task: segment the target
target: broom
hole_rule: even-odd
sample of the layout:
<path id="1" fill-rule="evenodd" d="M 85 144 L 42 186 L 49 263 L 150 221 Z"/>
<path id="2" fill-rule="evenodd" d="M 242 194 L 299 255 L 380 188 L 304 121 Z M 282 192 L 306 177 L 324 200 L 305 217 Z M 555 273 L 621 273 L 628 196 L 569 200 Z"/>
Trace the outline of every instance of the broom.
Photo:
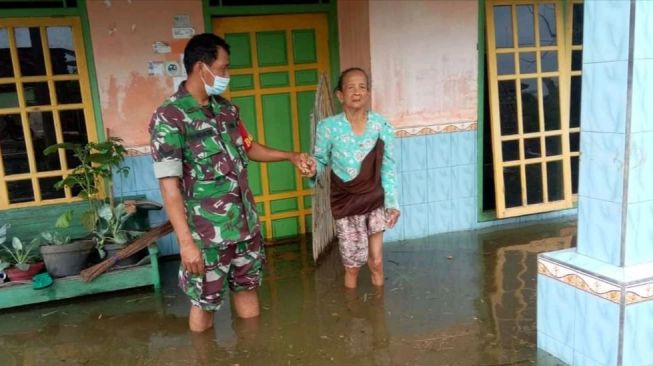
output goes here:
<path id="1" fill-rule="evenodd" d="M 82 271 L 80 274 L 82 278 L 85 282 L 89 282 L 108 270 L 112 267 L 119 261 L 137 253 L 148 246 L 156 240 L 169 233 L 173 230 L 171 223 L 168 220 L 166 223 L 150 230 L 114 255 L 97 264 Z"/>
<path id="2" fill-rule="evenodd" d="M 312 216 L 313 232 L 313 257 L 316 262 L 321 255 L 326 252 L 336 235 L 335 224 L 331 213 L 330 200 L 330 166 L 317 179 L 313 195 Z M 332 97 L 327 76 L 323 73 L 320 78 L 316 93 L 314 108 L 311 118 L 311 143 L 314 149 L 315 144 L 316 130 L 319 121 L 334 114 L 334 110 Z"/>

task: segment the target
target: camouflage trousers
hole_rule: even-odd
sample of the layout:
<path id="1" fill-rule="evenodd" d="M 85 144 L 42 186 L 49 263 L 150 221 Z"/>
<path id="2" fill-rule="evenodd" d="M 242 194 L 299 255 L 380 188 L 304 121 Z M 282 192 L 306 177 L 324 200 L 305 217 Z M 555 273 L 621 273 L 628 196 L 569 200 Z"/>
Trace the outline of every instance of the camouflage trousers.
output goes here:
<path id="1" fill-rule="evenodd" d="M 237 292 L 255 289 L 261 285 L 263 268 L 265 261 L 264 245 L 259 235 L 251 240 L 229 245 L 225 248 L 213 247 L 202 249 L 204 258 L 206 272 L 202 275 L 197 275 L 187 272 L 181 265 L 179 273 L 179 286 L 189 297 L 193 305 L 201 307 L 204 311 L 218 311 L 223 301 L 227 283 L 231 291 Z"/>
<path id="2" fill-rule="evenodd" d="M 361 267 L 367 262 L 369 252 L 368 241 L 368 237 L 373 234 L 385 231 L 385 209 L 381 207 L 366 214 L 349 216 L 336 220 L 336 231 L 339 242 L 339 248 L 343 265 L 346 267 Z"/>

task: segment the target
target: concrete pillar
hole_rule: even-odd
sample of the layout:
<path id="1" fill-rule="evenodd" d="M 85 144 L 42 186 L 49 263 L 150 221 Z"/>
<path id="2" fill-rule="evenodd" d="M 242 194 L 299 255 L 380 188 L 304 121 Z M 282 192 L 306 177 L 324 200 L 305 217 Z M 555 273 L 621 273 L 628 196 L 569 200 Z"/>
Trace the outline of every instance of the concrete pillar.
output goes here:
<path id="1" fill-rule="evenodd" d="M 538 347 L 573 365 L 653 365 L 653 237 L 653 0 L 586 0 L 584 4 L 584 25 L 579 195 L 578 248 L 542 254 L 538 257 Z"/>

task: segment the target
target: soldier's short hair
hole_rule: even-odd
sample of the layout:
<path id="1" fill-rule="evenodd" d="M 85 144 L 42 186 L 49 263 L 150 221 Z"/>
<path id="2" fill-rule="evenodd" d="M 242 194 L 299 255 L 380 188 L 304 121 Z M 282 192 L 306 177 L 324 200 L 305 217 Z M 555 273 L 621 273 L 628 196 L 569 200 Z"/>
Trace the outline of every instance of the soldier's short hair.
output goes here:
<path id="1" fill-rule="evenodd" d="M 184 64 L 187 74 L 191 75 L 193 66 L 198 62 L 203 62 L 209 66 L 217 59 L 218 47 L 222 48 L 230 55 L 230 47 L 224 39 L 212 33 L 202 33 L 191 38 L 184 49 Z"/>

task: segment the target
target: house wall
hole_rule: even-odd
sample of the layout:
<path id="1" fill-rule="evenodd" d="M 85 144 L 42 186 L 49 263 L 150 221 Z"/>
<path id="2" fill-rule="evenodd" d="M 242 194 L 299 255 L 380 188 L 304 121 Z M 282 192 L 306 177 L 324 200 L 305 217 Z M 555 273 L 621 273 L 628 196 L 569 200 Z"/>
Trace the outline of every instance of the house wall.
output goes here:
<path id="1" fill-rule="evenodd" d="M 189 15 L 196 33 L 203 32 L 202 0 L 107 0 L 102 1 L 88 1 L 88 13 L 101 105 L 103 123 L 110 135 L 122 138 L 132 155 L 126 158 L 126 164 L 132 171 L 126 179 L 114 178 L 115 195 L 145 195 L 148 199 L 162 203 L 158 183 L 153 174 L 151 157 L 149 153 L 149 140 L 148 125 L 155 108 L 174 92 L 172 77 L 159 75 L 153 76 L 148 74 L 148 61 L 180 61 L 187 39 L 173 39 L 172 32 L 174 15 Z M 177 253 L 177 246 L 170 235 L 158 242 L 163 254 Z M 152 46 L 155 41 L 167 42 L 172 48 L 169 54 L 156 54 Z M 165 212 L 150 212 L 150 224 L 157 225 L 165 221 Z"/>
<path id="2" fill-rule="evenodd" d="M 352 67 L 359 67 L 370 72 L 371 67 L 370 48 L 370 22 L 369 11 L 370 5 L 368 1 L 338 1 L 338 23 L 340 66 L 341 70 L 345 70 Z"/>
<path id="3" fill-rule="evenodd" d="M 478 6 L 476 1 L 401 1 L 371 1 L 369 5 L 370 43 L 373 90 L 373 108 L 390 119 L 397 129 L 444 126 L 472 122 L 477 120 L 477 66 Z"/>
<path id="4" fill-rule="evenodd" d="M 102 112 L 104 127 L 110 129 L 110 135 L 123 138 L 126 146 L 134 148 L 148 145 L 149 137 L 147 130 L 149 121 L 154 110 L 161 102 L 173 92 L 173 82 L 171 76 L 148 76 L 148 61 L 179 61 L 187 39 L 173 39 L 172 32 L 174 15 L 189 15 L 195 32 L 203 32 L 202 4 L 201 0 L 107 0 L 105 1 L 88 1 L 88 12 Z M 162 41 L 171 45 L 171 52 L 167 54 L 156 54 L 152 46 L 155 41 Z"/>
<path id="5" fill-rule="evenodd" d="M 402 216 L 396 228 L 386 232 L 386 241 L 392 241 L 419 238 L 439 233 L 475 229 L 506 223 L 515 223 L 573 214 L 575 209 L 503 220 L 479 222 L 478 215 L 478 156 L 477 151 L 479 127 L 478 120 L 478 3 L 474 1 L 402 1 L 399 6 L 398 1 L 369 1 L 370 46 L 372 89 L 372 109 L 386 116 L 396 129 L 398 137 L 395 146 Z M 362 44 L 348 48 L 359 49 L 366 46 Z"/>

